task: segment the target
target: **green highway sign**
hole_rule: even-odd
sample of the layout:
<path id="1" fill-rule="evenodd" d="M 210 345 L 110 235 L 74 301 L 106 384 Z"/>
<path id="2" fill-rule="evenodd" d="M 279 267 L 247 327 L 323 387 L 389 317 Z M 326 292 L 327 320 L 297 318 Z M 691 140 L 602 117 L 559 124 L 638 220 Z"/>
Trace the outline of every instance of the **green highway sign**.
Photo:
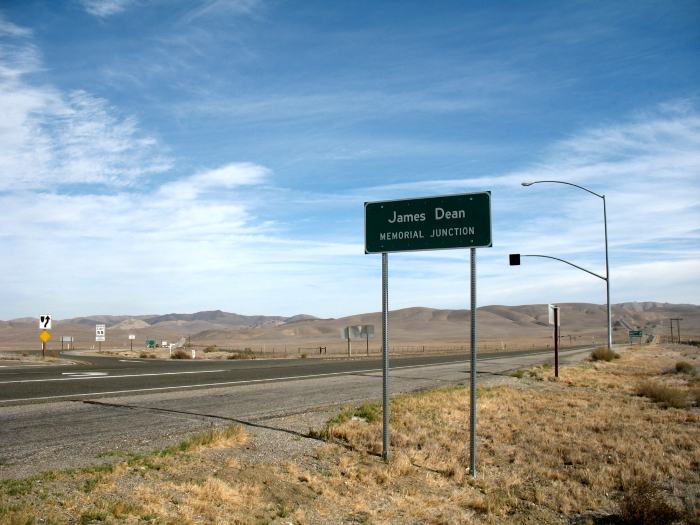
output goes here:
<path id="1" fill-rule="evenodd" d="M 375 253 L 462 248 L 491 247 L 492 243 L 491 226 L 491 192 L 482 192 L 421 198 L 365 203 L 365 253 Z"/>
<path id="2" fill-rule="evenodd" d="M 643 331 L 639 330 L 629 330 L 629 336 L 630 338 L 635 337 L 643 337 Z"/>

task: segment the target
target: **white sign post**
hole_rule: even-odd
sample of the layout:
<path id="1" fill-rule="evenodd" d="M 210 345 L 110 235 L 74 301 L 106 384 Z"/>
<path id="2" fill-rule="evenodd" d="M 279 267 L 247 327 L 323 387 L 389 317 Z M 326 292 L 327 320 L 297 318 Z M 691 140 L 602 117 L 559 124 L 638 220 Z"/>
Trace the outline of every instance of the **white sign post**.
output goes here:
<path id="1" fill-rule="evenodd" d="M 550 325 L 554 325 L 554 340 L 555 362 L 555 377 L 559 378 L 559 333 L 560 323 L 561 317 L 559 311 L 559 307 L 555 305 L 549 304 L 548 307 L 548 320 Z"/>
<path id="2" fill-rule="evenodd" d="M 51 329 L 51 324 L 52 318 L 50 314 L 45 314 L 39 316 L 39 328 L 41 332 L 39 337 L 42 343 L 42 359 L 45 358 L 46 347 L 46 343 L 51 339 L 51 334 L 47 331 Z"/>
<path id="3" fill-rule="evenodd" d="M 103 324 L 99 324 L 97 325 L 96 326 L 96 335 L 95 339 L 98 344 L 98 350 L 101 351 L 101 343 L 105 341 L 106 341 L 105 332 L 105 325 Z"/>

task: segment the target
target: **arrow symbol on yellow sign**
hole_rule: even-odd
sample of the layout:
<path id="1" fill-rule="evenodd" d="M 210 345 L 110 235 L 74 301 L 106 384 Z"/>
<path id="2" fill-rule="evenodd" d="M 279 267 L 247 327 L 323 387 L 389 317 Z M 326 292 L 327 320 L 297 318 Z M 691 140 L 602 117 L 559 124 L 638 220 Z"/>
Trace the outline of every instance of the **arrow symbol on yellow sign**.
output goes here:
<path id="1" fill-rule="evenodd" d="M 39 337 L 42 342 L 46 343 L 51 339 L 51 335 L 48 331 L 44 330 L 40 333 Z"/>

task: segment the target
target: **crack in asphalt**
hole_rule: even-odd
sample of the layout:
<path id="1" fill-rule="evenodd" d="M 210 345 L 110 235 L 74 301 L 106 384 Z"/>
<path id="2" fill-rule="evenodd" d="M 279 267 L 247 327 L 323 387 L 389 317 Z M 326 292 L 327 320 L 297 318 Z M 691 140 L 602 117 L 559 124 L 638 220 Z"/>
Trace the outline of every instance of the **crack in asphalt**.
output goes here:
<path id="1" fill-rule="evenodd" d="M 228 421 L 251 427 L 287 433 L 294 436 L 319 441 L 323 441 L 322 439 L 289 429 L 281 428 L 232 417 L 213 414 L 209 414 L 193 412 L 183 410 L 125 404 L 104 402 L 93 400 L 81 400 L 76 402 L 93 405 L 114 408 L 121 408 L 133 410 L 140 410 L 182 415 L 193 416 Z M 280 415 L 270 416 L 266 418 L 259 418 L 260 422 L 266 419 L 273 419 L 290 415 L 294 415 L 294 413 L 287 413 Z M 307 410 L 295 412 L 299 414 L 307 412 Z"/>

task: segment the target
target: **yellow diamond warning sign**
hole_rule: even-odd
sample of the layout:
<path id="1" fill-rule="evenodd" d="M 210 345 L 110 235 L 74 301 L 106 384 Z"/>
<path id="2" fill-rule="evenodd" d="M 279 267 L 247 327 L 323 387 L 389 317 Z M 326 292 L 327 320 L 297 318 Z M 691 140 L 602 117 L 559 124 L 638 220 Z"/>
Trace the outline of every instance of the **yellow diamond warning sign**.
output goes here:
<path id="1" fill-rule="evenodd" d="M 51 334 L 46 330 L 42 330 L 39 336 L 39 337 L 42 342 L 47 343 L 51 338 Z"/>

